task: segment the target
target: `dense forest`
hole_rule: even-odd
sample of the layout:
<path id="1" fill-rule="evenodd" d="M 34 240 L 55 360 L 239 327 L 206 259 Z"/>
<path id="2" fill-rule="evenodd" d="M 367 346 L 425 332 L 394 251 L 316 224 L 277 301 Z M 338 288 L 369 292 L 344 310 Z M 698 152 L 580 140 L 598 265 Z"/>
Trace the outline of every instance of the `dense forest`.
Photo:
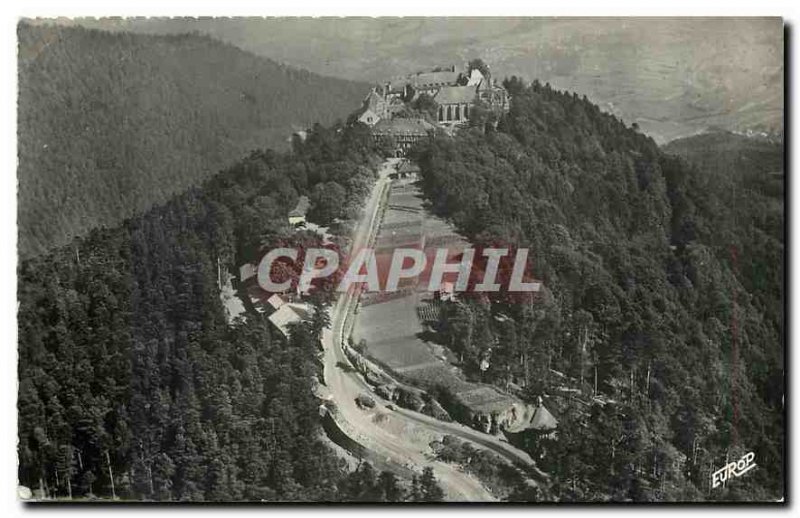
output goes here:
<path id="1" fill-rule="evenodd" d="M 512 98 L 511 112 L 496 121 L 481 118 L 452 138 L 440 137 L 415 149 L 414 158 L 420 165 L 423 188 L 434 211 L 449 218 L 477 246 L 501 243 L 530 248 L 534 275 L 543 282 L 544 289 L 534 300 L 521 300 L 504 293 L 462 298 L 443 309 L 439 327 L 469 376 L 492 382 L 533 402 L 540 396 L 560 421 L 556 437 L 543 437 L 530 430 L 511 439 L 531 453 L 553 482 L 544 498 L 565 501 L 605 501 L 769 500 L 783 497 L 784 399 L 783 268 L 784 224 L 782 143 L 756 142 L 730 134 L 697 137 L 660 149 L 650 138 L 579 96 L 513 77 L 504 83 Z M 720 488 L 711 489 L 711 472 L 749 451 L 754 451 L 758 469 Z"/>
<path id="2" fill-rule="evenodd" d="M 199 186 L 112 229 L 98 229 L 49 254 L 20 263 L 19 274 L 19 482 L 55 498 L 107 498 L 198 501 L 323 500 L 420 501 L 441 499 L 441 489 L 429 470 L 408 482 L 388 473 L 377 473 L 366 463 L 351 473 L 322 439 L 318 402 L 312 390 L 319 373 L 319 328 L 313 319 L 295 327 L 288 343 L 257 311 L 228 324 L 219 296 L 218 265 L 231 270 L 259 247 L 303 238 L 287 224 L 286 215 L 301 194 L 314 196 L 320 185 L 345 193 L 346 206 L 356 209 L 373 181 L 377 161 L 369 134 L 362 126 L 327 128 L 316 125 L 305 142 L 295 141 L 293 153 L 256 152 Z M 322 213 L 321 218 L 346 217 L 346 213 Z"/>
<path id="3" fill-rule="evenodd" d="M 198 34 L 158 36 L 23 23 L 19 24 L 18 105 L 19 252 L 24 259 L 49 250 L 100 226 L 116 226 L 125 218 L 141 212 L 201 182 L 255 148 L 287 149 L 290 134 L 316 121 L 327 125 L 343 117 L 360 102 L 367 85 L 320 76 L 288 67 Z"/>

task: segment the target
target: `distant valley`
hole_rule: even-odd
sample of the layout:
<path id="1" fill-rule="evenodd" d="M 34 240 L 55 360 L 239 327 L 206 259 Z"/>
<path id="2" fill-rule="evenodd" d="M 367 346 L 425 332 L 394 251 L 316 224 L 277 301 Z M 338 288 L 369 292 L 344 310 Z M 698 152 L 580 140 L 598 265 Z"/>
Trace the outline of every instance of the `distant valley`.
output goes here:
<path id="1" fill-rule="evenodd" d="M 80 24 L 155 33 L 199 31 L 263 56 L 326 75 L 373 82 L 395 75 L 443 65 L 482 56 L 497 77 L 516 75 L 588 96 L 590 100 L 630 124 L 635 123 L 660 144 L 714 128 L 732 131 L 782 132 L 783 124 L 783 43 L 780 18 L 714 20 L 701 18 L 690 19 L 494 18 L 381 18 L 347 18 L 332 23 L 326 19 L 252 19 L 78 20 Z"/>
<path id="2" fill-rule="evenodd" d="M 250 54 L 236 47 L 199 34 L 162 36 L 98 31 L 79 27 L 35 26 L 24 23 L 19 26 L 19 209 L 19 251 L 22 258 L 45 252 L 97 227 L 117 225 L 125 218 L 156 205 L 201 182 L 254 149 L 286 148 L 291 132 L 318 122 L 329 124 L 347 115 L 363 98 L 366 84 L 323 77 Z"/>

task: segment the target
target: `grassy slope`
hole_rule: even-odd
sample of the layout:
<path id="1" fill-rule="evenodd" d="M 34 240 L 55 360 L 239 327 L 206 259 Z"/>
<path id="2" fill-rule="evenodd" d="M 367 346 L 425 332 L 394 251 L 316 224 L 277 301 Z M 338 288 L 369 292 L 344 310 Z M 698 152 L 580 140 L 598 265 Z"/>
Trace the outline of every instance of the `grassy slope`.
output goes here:
<path id="1" fill-rule="evenodd" d="M 785 194 L 784 150 L 782 142 L 758 137 L 748 137 L 727 132 L 714 132 L 676 140 L 663 147 L 664 152 L 682 157 L 696 168 L 698 189 L 703 191 L 706 200 L 697 197 L 706 207 L 713 207 L 714 218 L 708 223 L 714 244 L 724 248 L 735 243 L 739 254 L 738 265 L 740 276 L 750 292 L 756 295 L 757 300 L 768 307 L 768 314 L 782 320 L 784 270 Z"/>

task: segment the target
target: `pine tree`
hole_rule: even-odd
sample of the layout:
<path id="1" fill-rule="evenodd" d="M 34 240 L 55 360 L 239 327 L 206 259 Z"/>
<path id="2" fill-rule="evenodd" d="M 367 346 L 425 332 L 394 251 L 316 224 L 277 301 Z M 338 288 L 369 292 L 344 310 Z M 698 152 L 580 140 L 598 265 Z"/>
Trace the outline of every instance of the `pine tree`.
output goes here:
<path id="1" fill-rule="evenodd" d="M 432 468 L 429 466 L 424 468 L 422 475 L 419 482 L 421 494 L 421 501 L 428 502 L 439 502 L 444 500 L 444 492 L 436 479 Z"/>

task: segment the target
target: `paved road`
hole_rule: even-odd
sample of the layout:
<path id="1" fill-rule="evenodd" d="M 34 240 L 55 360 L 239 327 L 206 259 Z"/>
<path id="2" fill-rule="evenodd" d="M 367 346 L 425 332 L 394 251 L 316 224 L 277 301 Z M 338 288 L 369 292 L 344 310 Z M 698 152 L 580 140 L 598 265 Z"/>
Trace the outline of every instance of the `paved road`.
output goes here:
<path id="1" fill-rule="evenodd" d="M 323 333 L 325 384 L 332 400 L 336 403 L 337 419 L 351 438 L 404 472 L 409 467 L 419 471 L 426 466 L 431 466 L 444 489 L 449 501 L 490 501 L 495 499 L 478 480 L 448 464 L 433 460 L 430 455 L 428 446 L 413 442 L 388 431 L 374 421 L 375 412 L 366 412 L 356 405 L 355 399 L 358 395 L 371 392 L 371 388 L 360 374 L 350 369 L 342 369 L 339 365 L 348 365 L 349 361 L 342 348 L 345 338 L 345 326 L 348 316 L 357 301 L 357 293 L 352 291 L 340 295 L 331 310 L 331 327 Z M 453 435 L 495 452 L 514 463 L 533 466 L 533 462 L 527 454 L 496 438 L 456 423 L 445 423 L 422 414 L 399 408 L 392 411 L 379 403 L 377 408 L 394 420 L 400 420 L 406 429 L 413 429 L 440 437 L 446 434 Z M 390 185 L 389 173 L 393 171 L 397 159 L 388 159 L 381 169 L 379 177 L 365 206 L 364 215 L 354 231 L 351 252 L 369 245 L 377 232 L 380 203 Z"/>

